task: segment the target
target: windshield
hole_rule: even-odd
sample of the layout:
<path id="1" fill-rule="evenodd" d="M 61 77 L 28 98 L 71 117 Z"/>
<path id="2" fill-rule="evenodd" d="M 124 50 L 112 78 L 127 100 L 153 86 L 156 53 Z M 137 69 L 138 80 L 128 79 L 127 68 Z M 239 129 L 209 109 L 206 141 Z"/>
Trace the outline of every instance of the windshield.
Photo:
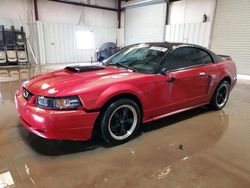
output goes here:
<path id="1" fill-rule="evenodd" d="M 125 48 L 104 61 L 103 63 L 107 65 L 113 65 L 115 66 L 127 68 L 136 71 L 146 73 L 153 73 L 156 68 L 158 67 L 160 62 L 168 49 L 164 47 L 152 46 L 148 44 L 141 44 L 137 45 L 133 45 L 126 48 Z"/>

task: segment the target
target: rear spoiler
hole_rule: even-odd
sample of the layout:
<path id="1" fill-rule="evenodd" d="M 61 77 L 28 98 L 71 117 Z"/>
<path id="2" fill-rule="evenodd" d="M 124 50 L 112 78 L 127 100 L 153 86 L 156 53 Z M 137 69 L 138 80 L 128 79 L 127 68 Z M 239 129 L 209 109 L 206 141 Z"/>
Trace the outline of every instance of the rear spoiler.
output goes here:
<path id="1" fill-rule="evenodd" d="M 232 58 L 230 56 L 226 55 L 219 55 L 219 54 L 217 55 L 225 60 L 232 60 Z"/>

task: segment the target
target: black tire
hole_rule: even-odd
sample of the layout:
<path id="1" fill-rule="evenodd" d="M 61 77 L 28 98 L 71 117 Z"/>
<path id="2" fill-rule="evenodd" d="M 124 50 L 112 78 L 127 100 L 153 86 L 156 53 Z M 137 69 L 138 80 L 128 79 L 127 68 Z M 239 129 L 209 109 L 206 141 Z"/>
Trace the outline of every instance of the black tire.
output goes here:
<path id="1" fill-rule="evenodd" d="M 210 105 L 213 108 L 211 109 L 217 110 L 221 110 L 226 104 L 228 100 L 230 91 L 229 85 L 228 81 L 224 80 L 225 81 L 220 82 L 217 87 L 213 95 Z"/>
<path id="2" fill-rule="evenodd" d="M 135 136 L 141 123 L 141 114 L 140 110 L 138 106 L 133 100 L 127 99 L 120 99 L 116 101 L 115 101 L 108 106 L 102 113 L 100 120 L 100 130 L 102 138 L 110 145 L 118 145 L 126 142 Z"/>

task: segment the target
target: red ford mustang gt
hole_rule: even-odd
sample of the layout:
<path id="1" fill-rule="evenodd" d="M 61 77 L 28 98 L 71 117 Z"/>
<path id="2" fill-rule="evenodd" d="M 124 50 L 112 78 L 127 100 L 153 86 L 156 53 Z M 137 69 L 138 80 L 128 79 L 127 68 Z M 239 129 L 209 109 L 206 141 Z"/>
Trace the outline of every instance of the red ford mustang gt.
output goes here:
<path id="1" fill-rule="evenodd" d="M 103 139 L 107 142 L 114 145 L 124 143 L 133 137 L 138 130 L 142 123 L 148 122 L 196 107 L 209 104 L 213 109 L 218 110 L 222 109 L 225 105 L 229 97 L 229 93 L 236 84 L 236 69 L 235 64 L 230 57 L 217 55 L 207 49 L 196 45 L 176 43 L 145 43 L 143 44 L 137 44 L 126 47 L 98 65 L 92 66 L 72 66 L 56 71 L 39 75 L 24 83 L 17 92 L 16 97 L 17 108 L 21 122 L 28 130 L 39 136 L 49 139 L 72 140 L 89 140 L 92 136 L 94 130 L 98 130 Z"/>

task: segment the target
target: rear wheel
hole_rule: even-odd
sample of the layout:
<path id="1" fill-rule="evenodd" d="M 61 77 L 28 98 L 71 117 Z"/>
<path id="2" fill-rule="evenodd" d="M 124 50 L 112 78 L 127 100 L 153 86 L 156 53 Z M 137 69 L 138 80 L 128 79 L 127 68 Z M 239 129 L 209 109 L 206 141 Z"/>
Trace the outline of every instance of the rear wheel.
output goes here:
<path id="1" fill-rule="evenodd" d="M 103 139 L 110 144 L 114 145 L 121 144 L 131 139 L 136 133 L 140 125 L 141 121 L 141 115 L 140 110 L 138 106 L 134 101 L 127 99 L 121 99 L 114 102 L 109 106 L 106 109 L 102 115 L 101 120 L 100 118 L 101 128 L 101 134 Z"/>
<path id="2" fill-rule="evenodd" d="M 213 95 L 210 105 L 213 109 L 218 110 L 222 109 L 226 104 L 228 100 L 229 96 L 230 89 L 229 88 L 229 83 L 226 81 L 222 81 L 217 87 Z"/>

